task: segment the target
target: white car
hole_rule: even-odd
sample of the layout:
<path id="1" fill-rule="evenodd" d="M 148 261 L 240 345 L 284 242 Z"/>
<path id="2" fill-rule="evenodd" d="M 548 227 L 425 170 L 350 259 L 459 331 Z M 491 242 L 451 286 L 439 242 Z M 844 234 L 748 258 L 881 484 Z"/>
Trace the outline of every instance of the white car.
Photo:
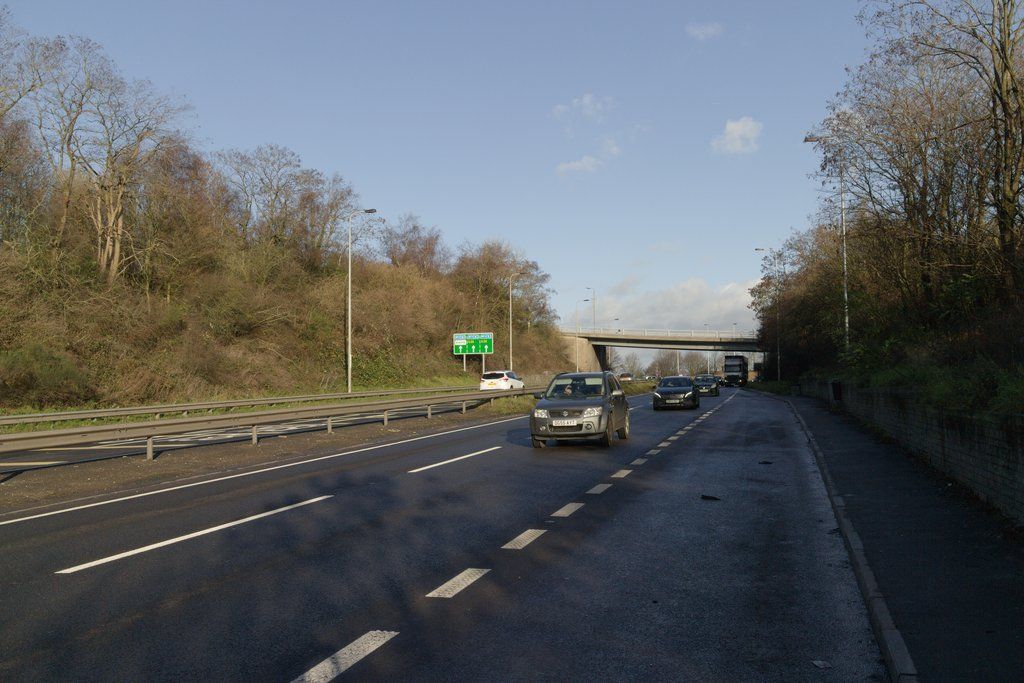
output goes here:
<path id="1" fill-rule="evenodd" d="M 525 388 L 525 383 L 512 371 L 498 370 L 494 371 L 485 372 L 482 376 L 479 387 L 480 391 L 489 390 L 508 390 L 521 389 Z"/>

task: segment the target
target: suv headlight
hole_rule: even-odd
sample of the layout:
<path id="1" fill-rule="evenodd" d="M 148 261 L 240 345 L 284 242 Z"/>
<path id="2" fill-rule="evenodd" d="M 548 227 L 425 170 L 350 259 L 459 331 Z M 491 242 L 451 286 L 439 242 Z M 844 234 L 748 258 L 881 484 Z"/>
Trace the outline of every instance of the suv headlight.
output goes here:
<path id="1" fill-rule="evenodd" d="M 591 407 L 585 408 L 582 414 L 582 417 L 596 417 L 601 415 L 603 410 L 601 406 Z"/>
<path id="2" fill-rule="evenodd" d="M 662 398 L 661 394 L 660 394 L 656 391 L 653 392 L 654 397 L 658 398 Z"/>
<path id="3" fill-rule="evenodd" d="M 548 410 L 544 409 L 535 409 L 533 415 L 537 418 L 549 418 L 549 414 Z"/>

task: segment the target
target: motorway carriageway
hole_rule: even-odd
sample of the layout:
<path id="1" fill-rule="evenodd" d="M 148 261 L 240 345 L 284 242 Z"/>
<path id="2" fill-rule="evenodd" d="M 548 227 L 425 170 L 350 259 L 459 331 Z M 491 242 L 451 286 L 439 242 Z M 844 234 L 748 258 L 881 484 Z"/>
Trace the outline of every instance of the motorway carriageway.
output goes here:
<path id="1" fill-rule="evenodd" d="M 532 450 L 526 418 L 512 418 L 340 453 L 310 453 L 306 460 L 145 490 L 132 495 L 0 515 L 0 623 L 3 629 L 0 680 L 149 681 L 195 679 L 293 681 L 361 680 L 688 679 L 864 680 L 884 674 L 852 572 L 805 436 L 785 403 L 746 391 L 727 390 L 695 411 L 652 412 L 648 397 L 631 397 L 632 437 L 607 449 L 583 442 Z"/>

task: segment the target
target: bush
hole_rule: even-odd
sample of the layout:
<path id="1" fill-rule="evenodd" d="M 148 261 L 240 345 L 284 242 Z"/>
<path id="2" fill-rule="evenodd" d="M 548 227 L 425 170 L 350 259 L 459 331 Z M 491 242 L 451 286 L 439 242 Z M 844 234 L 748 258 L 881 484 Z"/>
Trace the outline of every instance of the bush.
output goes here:
<path id="1" fill-rule="evenodd" d="M 39 344 L 32 344 L 0 353 L 0 404 L 10 406 L 33 405 L 41 408 L 57 405 L 77 405 L 95 398 L 96 393 L 87 379 L 67 354 L 55 352 Z"/>

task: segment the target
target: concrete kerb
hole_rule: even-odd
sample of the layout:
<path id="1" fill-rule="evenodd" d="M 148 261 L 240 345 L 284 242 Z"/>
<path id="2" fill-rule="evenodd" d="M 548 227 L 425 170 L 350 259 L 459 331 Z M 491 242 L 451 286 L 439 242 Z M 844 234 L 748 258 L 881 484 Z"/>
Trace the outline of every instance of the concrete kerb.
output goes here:
<path id="1" fill-rule="evenodd" d="M 877 643 L 882 653 L 890 680 L 896 683 L 918 682 L 918 673 L 902 635 L 893 620 L 883 594 L 879 589 L 873 572 L 868 564 L 861 539 L 846 516 L 845 501 L 838 494 L 823 454 L 806 422 L 790 400 L 784 398 L 805 434 L 819 470 L 849 556 Z"/>

